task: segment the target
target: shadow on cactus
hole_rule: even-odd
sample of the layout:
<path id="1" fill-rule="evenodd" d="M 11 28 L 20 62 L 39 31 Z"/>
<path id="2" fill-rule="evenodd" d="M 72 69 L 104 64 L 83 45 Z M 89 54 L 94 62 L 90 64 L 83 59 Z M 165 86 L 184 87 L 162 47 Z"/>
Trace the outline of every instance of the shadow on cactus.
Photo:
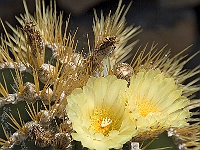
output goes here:
<path id="1" fill-rule="evenodd" d="M 181 56 L 185 50 L 170 59 L 170 52 L 164 47 L 160 50 L 156 50 L 156 43 L 139 50 L 134 56 L 130 55 L 133 48 L 137 41 L 128 44 L 128 41 L 133 38 L 141 31 L 139 27 L 127 26 L 125 16 L 131 4 L 126 8 L 120 0 L 116 12 L 104 17 L 102 12 L 99 18 L 95 10 L 93 27 L 94 37 L 93 43 L 94 47 L 90 48 L 90 43 L 88 39 L 88 53 L 76 51 L 78 44 L 75 40 L 75 35 L 67 30 L 69 19 L 64 24 L 62 19 L 63 15 L 61 12 L 57 17 L 55 2 L 51 2 L 49 7 L 45 8 L 44 1 L 36 0 L 36 10 L 34 16 L 30 15 L 25 1 L 24 1 L 25 14 L 15 18 L 22 26 L 14 28 L 8 22 L 7 25 L 13 30 L 13 35 L 8 34 L 2 20 L 1 23 L 5 31 L 5 36 L 1 36 L 0 71 L 0 94 L 1 120 L 2 126 L 0 136 L 0 141 L 1 149 L 32 149 L 36 148 L 57 149 L 129 149 L 133 150 L 146 149 L 200 149 L 199 136 L 200 132 L 199 119 L 192 116 L 199 115 L 199 112 L 190 111 L 200 106 L 200 99 L 194 99 L 194 94 L 200 89 L 198 84 L 199 78 L 195 79 L 186 85 L 184 81 L 200 73 L 199 66 L 189 71 L 183 69 L 184 65 L 193 58 L 196 54 L 188 58 L 187 56 Z M 125 61 L 132 56 L 132 61 L 129 65 Z M 11 59 L 10 51 L 14 57 Z"/>

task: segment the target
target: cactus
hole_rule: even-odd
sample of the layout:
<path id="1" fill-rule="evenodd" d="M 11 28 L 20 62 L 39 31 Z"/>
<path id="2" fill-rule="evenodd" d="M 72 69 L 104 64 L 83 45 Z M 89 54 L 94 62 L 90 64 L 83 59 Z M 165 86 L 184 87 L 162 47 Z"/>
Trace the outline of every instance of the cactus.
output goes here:
<path id="1" fill-rule="evenodd" d="M 185 59 L 185 56 L 181 56 L 182 52 L 170 58 L 170 52 L 164 47 L 160 50 L 156 50 L 156 44 L 152 44 L 150 50 L 148 46 L 133 56 L 130 54 L 137 41 L 130 43 L 127 42 L 141 32 L 140 27 L 126 26 L 126 21 L 125 16 L 131 4 L 126 9 L 122 4 L 122 0 L 120 0 L 117 8 L 115 14 L 110 14 L 104 18 L 103 13 L 99 19 L 96 10 L 94 13 L 94 22 L 93 26 L 94 38 L 94 47 L 90 48 L 90 43 L 88 40 L 88 52 L 81 52 L 77 51 L 78 44 L 75 39 L 76 34 L 67 31 L 69 20 L 63 23 L 63 15 L 61 12 L 57 17 L 55 2 L 50 1 L 50 6 L 45 8 L 44 1 L 36 0 L 36 9 L 33 17 L 29 12 L 25 0 L 23 0 L 25 10 L 25 14 L 16 18 L 21 26 L 14 28 L 8 22 L 7 25 L 13 30 L 13 35 L 8 34 L 2 19 L 1 23 L 5 31 L 5 36 L 1 36 L 0 69 L 0 96 L 1 120 L 2 126 L 0 136 L 0 141 L 1 149 L 25 149 L 33 147 L 35 148 L 64 149 L 81 149 L 88 146 L 80 144 L 84 141 L 77 142 L 72 135 L 77 132 L 74 127 L 75 123 L 69 118 L 71 117 L 68 108 L 71 104 L 70 100 L 79 89 L 85 89 L 94 77 L 99 80 L 111 76 L 115 76 L 117 81 L 127 83 L 127 91 L 131 90 L 132 82 L 137 83 L 140 74 L 149 74 L 154 71 L 156 72 L 151 74 L 159 74 L 160 78 L 165 78 L 173 81 L 177 91 L 181 91 L 181 96 L 178 102 L 182 103 L 177 111 L 189 112 L 189 116 L 185 117 L 187 125 L 181 126 L 157 127 L 151 131 L 142 132 L 136 127 L 134 136 L 123 144 L 123 149 L 146 149 L 150 144 L 155 148 L 164 148 L 171 147 L 181 149 L 199 149 L 199 135 L 200 131 L 198 118 L 193 118 L 200 113 L 190 111 L 200 106 L 200 100 L 194 99 L 194 95 L 200 88 L 198 84 L 199 78 L 198 78 L 184 85 L 184 81 L 200 73 L 199 66 L 191 70 L 183 70 L 184 65 L 194 57 L 197 53 L 190 57 Z M 112 124 L 112 120 L 106 117 L 102 119 L 101 127 L 103 128 Z M 130 57 L 134 57 L 129 65 L 126 61 Z M 126 101 L 125 108 L 129 107 L 129 100 Z M 146 109 L 145 102 L 143 100 L 142 109 Z M 165 143 L 156 147 L 156 142 L 160 144 Z M 90 118 L 94 122 L 96 118 Z M 117 148 L 112 146 L 108 148 Z M 12 53 L 13 57 L 11 57 L 10 52 Z M 110 133 L 106 132 L 105 136 Z M 172 103 L 174 107 L 177 105 Z M 165 142 L 157 142 L 160 140 Z M 94 149 L 99 149 L 98 146 Z M 155 111 L 154 109 L 149 111 Z"/>

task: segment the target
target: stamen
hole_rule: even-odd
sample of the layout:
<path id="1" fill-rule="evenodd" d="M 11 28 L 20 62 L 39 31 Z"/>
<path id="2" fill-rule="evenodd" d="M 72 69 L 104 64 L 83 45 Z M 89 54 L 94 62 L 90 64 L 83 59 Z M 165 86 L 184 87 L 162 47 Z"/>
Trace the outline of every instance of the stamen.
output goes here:
<path id="1" fill-rule="evenodd" d="M 146 117 L 148 114 L 158 112 L 157 105 L 147 100 L 144 99 L 140 102 L 136 103 L 136 104 L 138 108 L 138 110 L 141 116 Z"/>

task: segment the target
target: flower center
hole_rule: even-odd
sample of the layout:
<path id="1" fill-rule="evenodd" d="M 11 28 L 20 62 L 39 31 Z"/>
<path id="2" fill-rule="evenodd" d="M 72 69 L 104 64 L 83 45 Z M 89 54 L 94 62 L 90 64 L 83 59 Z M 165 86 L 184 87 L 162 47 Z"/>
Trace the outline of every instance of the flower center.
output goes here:
<path id="1" fill-rule="evenodd" d="M 89 129 L 93 129 L 96 133 L 101 133 L 105 136 L 108 136 L 109 132 L 114 129 L 115 129 L 115 127 L 116 119 L 112 117 L 111 117 L 113 113 L 112 111 L 107 111 L 103 109 L 98 109 L 100 110 L 95 110 L 93 114 L 90 119 L 91 123 L 90 127 L 89 128 Z"/>
<path id="2" fill-rule="evenodd" d="M 143 99 L 142 101 L 136 103 L 138 110 L 141 116 L 146 117 L 149 113 L 153 113 L 158 111 L 157 108 L 156 104 L 154 104 L 147 100 Z"/>
<path id="3" fill-rule="evenodd" d="M 112 120 L 111 119 L 106 117 L 107 118 L 103 118 L 101 125 L 101 127 L 105 127 L 111 124 L 112 122 Z"/>

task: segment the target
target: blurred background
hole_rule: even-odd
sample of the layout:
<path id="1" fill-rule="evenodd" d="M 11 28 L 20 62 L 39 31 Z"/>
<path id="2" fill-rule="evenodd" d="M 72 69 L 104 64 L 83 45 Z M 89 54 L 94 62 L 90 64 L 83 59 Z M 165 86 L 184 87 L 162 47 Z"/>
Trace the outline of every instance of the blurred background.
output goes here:
<path id="1" fill-rule="evenodd" d="M 134 48 L 135 52 L 139 46 L 143 47 L 148 43 L 150 47 L 153 42 L 158 43 L 158 48 L 161 48 L 167 44 L 166 50 L 171 49 L 171 54 L 174 55 L 178 53 L 189 46 L 192 45 L 187 52 L 190 56 L 196 52 L 200 50 L 200 0 L 123 0 L 123 2 L 126 6 L 132 1 L 132 5 L 126 17 L 127 21 L 127 26 L 133 24 L 136 26 L 141 26 L 142 32 L 132 40 L 140 40 L 138 44 Z M 71 14 L 69 28 L 74 33 L 78 26 L 77 39 L 79 42 L 79 50 L 86 49 L 87 47 L 87 34 L 91 37 L 93 36 L 92 27 L 93 21 L 94 7 L 99 15 L 102 9 L 104 14 L 108 14 L 111 9 L 114 13 L 116 9 L 118 4 L 118 0 L 56 0 L 57 6 L 57 11 L 63 11 L 64 15 L 64 20 L 68 19 L 70 13 Z M 4 22 L 7 21 L 14 26 L 18 24 L 14 16 L 18 16 L 24 13 L 24 10 L 22 0 L 0 0 L 0 17 Z M 200 64 L 200 53 L 184 67 L 187 69 L 191 69 Z M 33 14 L 35 9 L 35 0 L 26 0 L 30 13 Z M 4 33 L 2 26 L 0 26 L 0 33 Z M 45 0 L 46 5 L 50 4 L 49 0 Z M 9 28 L 7 27 L 8 32 L 11 32 Z M 200 94 L 197 95 L 200 97 Z"/>

